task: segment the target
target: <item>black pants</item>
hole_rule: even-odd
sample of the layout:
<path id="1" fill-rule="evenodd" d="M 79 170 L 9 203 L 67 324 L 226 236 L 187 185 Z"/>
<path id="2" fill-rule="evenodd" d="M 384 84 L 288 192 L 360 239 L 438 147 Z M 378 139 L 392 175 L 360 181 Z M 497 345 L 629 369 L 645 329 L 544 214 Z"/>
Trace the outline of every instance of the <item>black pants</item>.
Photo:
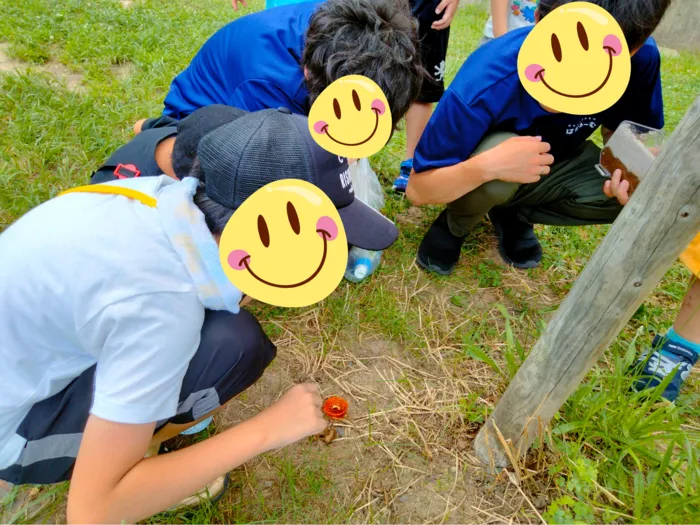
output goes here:
<path id="1" fill-rule="evenodd" d="M 242 308 L 238 314 L 221 311 L 206 311 L 199 348 L 188 367 L 180 393 L 177 414 L 169 419 L 157 422 L 156 431 L 169 423 L 181 424 L 192 423 L 221 406 L 256 382 L 276 355 L 276 348 L 266 335 L 256 318 Z M 0 471 L 0 479 L 16 484 L 47 484 L 65 481 L 70 479 L 93 401 L 95 365 L 84 372 L 61 392 L 34 405 L 16 432 L 27 441 L 24 451 L 16 463 L 8 468 Z"/>
<path id="2" fill-rule="evenodd" d="M 445 92 L 445 71 L 450 29 L 436 30 L 431 27 L 434 22 L 442 18 L 444 11 L 439 16 L 434 12 L 440 3 L 440 0 L 411 0 L 410 5 L 413 15 L 419 23 L 419 31 L 421 63 L 429 76 L 424 78 L 419 96 L 417 100 L 423 103 L 437 103 Z"/>

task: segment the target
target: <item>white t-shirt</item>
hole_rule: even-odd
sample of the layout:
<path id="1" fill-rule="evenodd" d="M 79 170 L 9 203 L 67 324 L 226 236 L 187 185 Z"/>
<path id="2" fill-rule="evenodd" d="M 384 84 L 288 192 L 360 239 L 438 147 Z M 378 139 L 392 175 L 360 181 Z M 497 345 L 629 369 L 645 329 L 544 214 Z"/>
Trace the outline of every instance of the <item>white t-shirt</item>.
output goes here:
<path id="1" fill-rule="evenodd" d="M 511 31 L 523 27 L 536 24 L 534 16 L 537 5 L 537 0 L 510 0 L 507 24 L 507 31 Z M 493 20 L 491 16 L 486 24 L 484 31 L 484 35 L 490 38 L 494 38 L 493 29 Z"/>
<path id="2" fill-rule="evenodd" d="M 134 424 L 155 422 L 175 415 L 183 377 L 198 347 L 205 312 L 190 274 L 165 233 L 158 210 L 124 196 L 75 193 L 54 198 L 29 212 L 0 235 L 0 469 L 16 462 L 25 442 L 15 431 L 33 404 L 59 392 L 88 368 L 97 363 L 92 413 L 109 421 Z M 175 181 L 164 176 L 118 182 L 154 196 Z"/>

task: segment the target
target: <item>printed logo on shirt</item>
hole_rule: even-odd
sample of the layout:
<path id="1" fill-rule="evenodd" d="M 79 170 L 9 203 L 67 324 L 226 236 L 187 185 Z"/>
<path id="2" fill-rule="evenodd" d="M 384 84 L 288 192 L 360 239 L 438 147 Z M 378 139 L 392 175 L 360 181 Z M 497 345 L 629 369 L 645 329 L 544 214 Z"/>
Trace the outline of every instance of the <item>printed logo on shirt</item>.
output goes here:
<path id="1" fill-rule="evenodd" d="M 593 130 L 597 129 L 598 125 L 597 119 L 594 117 L 583 117 L 578 123 L 574 124 L 570 124 L 567 126 L 566 135 L 572 135 L 584 128 L 589 128 Z"/>

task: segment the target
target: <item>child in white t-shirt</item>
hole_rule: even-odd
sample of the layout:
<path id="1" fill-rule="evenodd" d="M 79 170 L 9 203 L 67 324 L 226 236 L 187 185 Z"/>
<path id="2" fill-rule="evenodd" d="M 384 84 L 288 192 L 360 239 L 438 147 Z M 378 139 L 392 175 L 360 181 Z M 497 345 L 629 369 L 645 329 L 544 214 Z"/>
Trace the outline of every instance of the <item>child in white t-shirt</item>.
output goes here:
<path id="1" fill-rule="evenodd" d="M 482 45 L 487 42 L 504 34 L 509 31 L 522 27 L 535 24 L 535 12 L 537 5 L 537 0 L 491 0 L 491 16 L 487 22 L 484 29 L 484 35 L 480 43 Z"/>

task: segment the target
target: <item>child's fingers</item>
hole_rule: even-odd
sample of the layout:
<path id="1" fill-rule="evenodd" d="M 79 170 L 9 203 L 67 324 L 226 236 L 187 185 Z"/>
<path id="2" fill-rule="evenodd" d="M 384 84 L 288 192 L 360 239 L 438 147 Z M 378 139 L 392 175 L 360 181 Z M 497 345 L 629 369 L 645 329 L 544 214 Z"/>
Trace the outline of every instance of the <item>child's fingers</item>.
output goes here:
<path id="1" fill-rule="evenodd" d="M 532 136 L 527 135 L 523 136 L 517 136 L 509 139 L 507 139 L 511 141 L 526 142 L 541 142 L 542 138 L 539 136 Z"/>
<path id="2" fill-rule="evenodd" d="M 629 193 L 628 195 L 629 187 L 629 181 L 623 180 L 620 184 L 618 196 L 618 200 L 619 200 L 621 204 L 626 205 L 629 200 Z"/>
<path id="3" fill-rule="evenodd" d="M 618 169 L 613 172 L 610 182 L 611 182 L 611 190 L 616 197 L 619 193 L 619 189 L 621 178 L 621 170 Z"/>
<path id="4" fill-rule="evenodd" d="M 444 17 L 440 20 L 432 23 L 431 28 L 435 30 L 442 30 L 449 26 L 449 23 L 445 22 L 445 17 Z"/>
<path id="5" fill-rule="evenodd" d="M 538 146 L 538 151 L 542 154 L 544 154 L 550 151 L 551 147 L 551 145 L 547 142 L 541 141 L 541 142 Z"/>
<path id="6" fill-rule="evenodd" d="M 449 4 L 450 3 L 449 0 L 442 0 L 435 10 L 435 13 L 438 14 L 442 13 Z"/>
<path id="7" fill-rule="evenodd" d="M 544 153 L 540 155 L 540 163 L 544 165 L 549 165 L 553 164 L 554 160 L 554 158 L 551 154 L 545 153 Z"/>
<path id="8" fill-rule="evenodd" d="M 603 191 L 605 195 L 609 198 L 613 198 L 614 196 L 612 192 L 611 186 L 611 182 L 612 181 L 609 180 L 605 181 Z"/>

